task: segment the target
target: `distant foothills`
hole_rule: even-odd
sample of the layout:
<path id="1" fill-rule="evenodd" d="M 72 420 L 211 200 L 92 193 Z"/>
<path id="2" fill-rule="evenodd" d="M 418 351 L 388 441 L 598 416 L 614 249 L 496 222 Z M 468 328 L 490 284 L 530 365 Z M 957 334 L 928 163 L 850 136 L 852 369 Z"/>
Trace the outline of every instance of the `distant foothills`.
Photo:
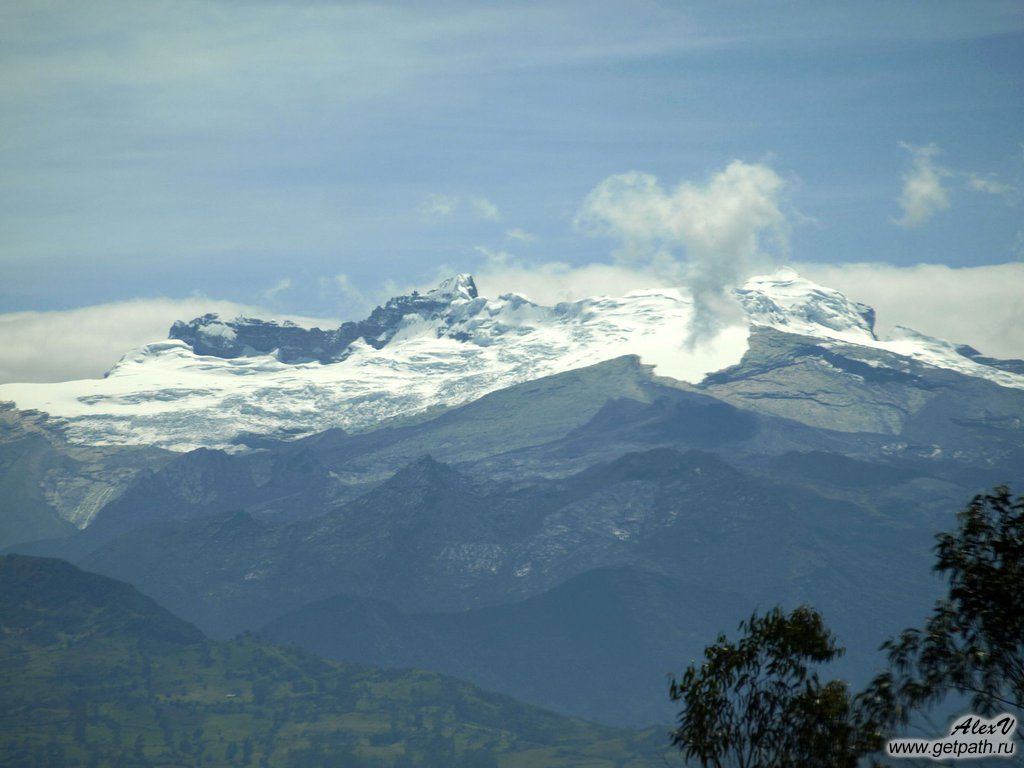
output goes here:
<path id="1" fill-rule="evenodd" d="M 496 766 L 654 766 L 665 748 L 663 735 L 598 726 L 547 712 L 439 675 L 413 671 L 376 671 L 355 665 L 326 662 L 295 648 L 280 648 L 248 636 L 227 642 L 213 642 L 125 584 L 79 570 L 61 561 L 11 555 L 0 559 L 0 761 L 7 766 L 309 766 L 421 766 L 481 768 Z"/>

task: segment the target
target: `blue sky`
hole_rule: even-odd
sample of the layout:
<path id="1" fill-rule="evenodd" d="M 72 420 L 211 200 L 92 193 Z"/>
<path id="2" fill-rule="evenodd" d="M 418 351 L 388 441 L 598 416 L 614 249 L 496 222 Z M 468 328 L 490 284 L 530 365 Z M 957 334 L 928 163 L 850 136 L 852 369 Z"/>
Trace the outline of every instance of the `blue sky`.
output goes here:
<path id="1" fill-rule="evenodd" d="M 204 296 L 291 313 L 337 317 L 357 316 L 392 287 L 428 283 L 442 269 L 487 270 L 497 257 L 525 268 L 557 261 L 577 266 L 621 260 L 621 237 L 580 226 L 581 205 L 607 178 L 629 172 L 649 174 L 670 190 L 679 184 L 706 185 L 733 161 L 770 169 L 782 182 L 775 201 L 785 218 L 785 260 L 826 264 L 872 262 L 907 267 L 920 263 L 962 267 L 1020 262 L 1024 251 L 1024 4 L 1017 2 L 550 2 L 546 3 L 116 2 L 7 2 L 0 11 L 0 232 L 0 313 L 63 310 L 140 298 Z M 688 242 L 670 245 L 685 262 Z"/>

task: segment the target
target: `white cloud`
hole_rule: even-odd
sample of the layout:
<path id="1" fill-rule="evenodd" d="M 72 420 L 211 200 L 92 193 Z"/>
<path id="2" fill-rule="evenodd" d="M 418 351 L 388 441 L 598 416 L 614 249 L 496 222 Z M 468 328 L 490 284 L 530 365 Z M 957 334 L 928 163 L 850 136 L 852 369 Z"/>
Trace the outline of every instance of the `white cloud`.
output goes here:
<path id="1" fill-rule="evenodd" d="M 903 177 L 903 186 L 898 202 L 904 214 L 896 222 L 905 227 L 915 227 L 923 225 L 937 213 L 950 207 L 950 199 L 948 190 L 943 184 L 943 180 L 952 174 L 949 170 L 936 163 L 934 159 L 941 151 L 933 144 L 918 146 L 904 143 L 901 145 L 912 154 L 911 168 Z"/>
<path id="2" fill-rule="evenodd" d="M 600 295 L 618 296 L 633 290 L 674 285 L 674 281 L 667 275 L 638 265 L 591 263 L 580 267 L 561 262 L 530 264 L 519 261 L 507 253 L 481 250 L 488 260 L 473 274 L 481 295 L 493 297 L 508 293 L 518 293 L 539 304 L 548 305 Z"/>
<path id="3" fill-rule="evenodd" d="M 461 211 L 468 211 L 472 217 L 492 222 L 499 221 L 501 217 L 499 209 L 495 204 L 485 197 L 481 196 L 471 196 L 463 198 L 457 196 L 442 194 L 433 194 L 427 198 L 420 207 L 420 217 L 431 222 L 452 218 Z"/>
<path id="4" fill-rule="evenodd" d="M 485 197 L 474 197 L 469 201 L 472 207 L 477 216 L 488 221 L 496 221 L 500 220 L 500 213 L 498 207 Z"/>
<path id="5" fill-rule="evenodd" d="M 533 242 L 536 238 L 535 236 L 520 228 L 513 228 L 508 230 L 507 230 L 505 234 L 508 239 L 525 243 Z"/>
<path id="6" fill-rule="evenodd" d="M 973 191 L 994 195 L 1006 197 L 1012 196 L 1017 190 L 1014 186 L 1001 181 L 991 175 L 985 176 L 977 174 L 967 174 L 967 186 Z"/>
<path id="7" fill-rule="evenodd" d="M 1024 357 L 1024 262 L 959 268 L 932 264 L 921 264 L 905 267 L 874 263 L 854 263 L 833 265 L 804 263 L 794 266 L 805 277 L 846 293 L 849 297 L 874 307 L 877 311 L 879 328 L 883 334 L 896 325 L 902 325 L 952 342 L 969 344 L 987 354 L 999 357 Z"/>
<path id="8" fill-rule="evenodd" d="M 615 255 L 620 263 L 640 265 L 685 284 L 694 296 L 696 317 L 690 343 L 708 338 L 738 316 L 738 308 L 728 295 L 728 290 L 777 261 L 788 250 L 788 223 L 782 208 L 783 178 L 767 165 L 734 161 L 703 184 L 684 181 L 666 191 L 654 176 L 634 171 L 608 177 L 588 195 L 575 221 L 586 232 L 610 236 L 621 244 Z"/>
<path id="9" fill-rule="evenodd" d="M 450 196 L 438 194 L 434 194 L 427 198 L 420 208 L 420 216 L 428 220 L 437 220 L 447 218 L 453 215 L 458 206 L 458 200 Z"/>
<path id="10" fill-rule="evenodd" d="M 289 278 L 283 278 L 269 288 L 266 289 L 261 292 L 261 296 L 265 299 L 272 302 L 275 301 L 278 295 L 288 290 L 292 287 L 292 280 Z"/>
<path id="11" fill-rule="evenodd" d="M 127 352 L 144 344 L 166 338 L 170 325 L 176 320 L 188 320 L 208 312 L 216 312 L 226 317 L 234 317 L 240 314 L 271 317 L 273 313 L 261 308 L 197 296 L 185 299 L 138 299 L 62 311 L 0 313 L 0 382 L 40 382 L 99 377 Z M 320 324 L 323 328 L 337 325 L 336 321 L 291 316 L 283 317 L 306 325 Z"/>
<path id="12" fill-rule="evenodd" d="M 373 308 L 374 304 L 373 300 L 352 282 L 348 275 L 340 273 L 330 278 L 321 278 L 321 295 L 329 295 L 333 298 L 340 299 L 341 314 L 346 317 L 350 317 Z"/>
<path id="13" fill-rule="evenodd" d="M 678 284 L 668 273 L 636 264 L 589 263 L 581 266 L 557 261 L 545 262 L 525 261 L 506 251 L 477 246 L 475 250 L 484 258 L 472 273 L 481 296 L 494 297 L 509 293 L 519 294 L 538 304 L 550 306 L 562 302 L 603 295 L 619 296 L 630 291 L 654 287 L 672 287 Z M 386 281 L 378 294 L 385 297 L 409 293 L 414 290 L 424 292 L 433 289 L 443 280 L 465 270 L 465 266 L 447 265 L 438 266 L 429 278 L 421 282 L 399 284 L 392 280 Z"/>
<path id="14" fill-rule="evenodd" d="M 969 191 L 1001 197 L 1010 205 L 1017 203 L 1018 188 L 1001 180 L 994 174 L 982 174 L 951 169 L 937 163 L 935 158 L 942 152 L 935 143 L 921 146 L 902 143 L 903 147 L 912 154 L 911 167 L 903 176 L 903 186 L 898 200 L 903 214 L 895 223 L 908 228 L 921 226 L 930 220 L 938 213 L 951 207 L 951 191 L 947 180 L 952 179 L 962 182 L 965 188 Z"/>

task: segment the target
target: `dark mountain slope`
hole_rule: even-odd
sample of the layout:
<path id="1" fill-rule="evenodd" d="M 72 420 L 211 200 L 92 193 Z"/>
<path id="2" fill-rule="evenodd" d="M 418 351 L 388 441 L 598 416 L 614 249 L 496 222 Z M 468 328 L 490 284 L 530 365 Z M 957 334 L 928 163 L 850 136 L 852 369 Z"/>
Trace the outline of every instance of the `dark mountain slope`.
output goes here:
<path id="1" fill-rule="evenodd" d="M 651 401 L 674 388 L 653 380 L 649 366 L 642 365 L 637 357 L 627 356 L 512 386 L 486 395 L 475 401 L 439 414 L 425 414 L 404 425 L 388 426 L 366 433 L 350 435 L 340 430 L 331 430 L 296 441 L 295 446 L 310 446 L 327 466 L 343 477 L 362 477 L 364 473 L 378 479 L 428 453 L 447 463 L 463 464 L 556 440 L 589 421 L 609 400 L 624 399 L 642 403 Z"/>
<path id="2" fill-rule="evenodd" d="M 808 602 L 820 609 L 851 649 L 847 662 L 851 673 L 862 677 L 875 668 L 877 644 L 927 607 L 936 588 L 929 575 L 931 528 L 899 509 L 868 508 L 794 484 L 771 481 L 729 465 L 712 453 L 661 448 L 630 455 L 566 478 L 507 488 L 483 485 L 430 458 L 419 461 L 359 499 L 322 518 L 278 526 L 242 513 L 151 526 L 128 533 L 95 551 L 82 561 L 87 567 L 127 581 L 216 636 L 260 626 L 307 603 L 341 594 L 393 603 L 404 613 L 454 612 L 512 603 L 540 595 L 593 570 L 626 566 L 666 576 L 696 590 L 737 595 L 735 603 L 709 603 L 708 625 L 730 628 L 753 607 Z M 567 658 L 578 651 L 579 635 L 565 635 L 559 652 Z M 643 706 L 627 689 L 617 693 L 625 708 Z M 569 697 L 537 700 L 571 706 Z M 660 629 L 646 624 L 653 644 Z M 386 627 L 391 618 L 385 611 L 376 618 Z M 695 654 L 708 638 L 686 650 Z M 566 621 L 584 620 L 569 610 Z"/>
<path id="3" fill-rule="evenodd" d="M 109 496 L 79 542 L 43 541 L 26 547 L 24 543 L 65 533 L 65 528 L 33 527 L 7 541 L 0 537 L 0 546 L 19 544 L 19 550 L 40 555 L 77 558 L 123 532 L 157 522 L 179 520 L 243 509 L 262 519 L 290 521 L 323 515 L 391 476 L 395 471 L 428 453 L 450 462 L 467 462 L 515 449 L 546 443 L 587 422 L 609 398 L 651 399 L 664 388 L 651 382 L 649 372 L 634 358 L 628 357 L 510 387 L 430 419 L 421 414 L 420 423 L 378 428 L 373 432 L 351 435 L 338 428 L 290 443 L 253 436 L 252 443 L 260 449 L 239 455 L 204 448 L 178 455 L 158 452 L 160 460 L 131 479 L 131 483 Z M 12 510 L 3 519 L 11 520 L 34 509 L 21 495 L 12 498 Z M 28 491 L 41 498 L 41 472 L 24 479 Z M 0 481 L 14 482 L 5 472 Z M 46 509 L 50 519 L 60 517 Z"/>
<path id="4" fill-rule="evenodd" d="M 524 537 L 514 529 L 522 515 L 524 505 L 502 495 L 489 494 L 463 475 L 428 457 L 414 463 L 364 496 L 321 518 L 284 525 L 257 520 L 243 511 L 191 521 L 166 522 L 131 531 L 95 550 L 81 561 L 85 566 L 129 581 L 220 637 L 260 625 L 270 618 L 306 602 L 340 592 L 394 598 L 399 595 L 409 604 L 466 606 L 486 588 L 490 593 L 500 588 L 488 562 Z"/>
<path id="5" fill-rule="evenodd" d="M 233 509 L 245 508 L 257 516 L 289 520 L 315 513 L 320 514 L 354 495 L 348 487 L 338 481 L 313 451 L 304 447 L 285 451 L 271 451 L 232 456 L 220 450 L 200 449 L 183 454 L 156 470 L 144 473 L 123 495 L 103 508 L 85 534 L 98 544 L 126 531 L 155 522 L 199 517 Z"/>
<path id="6" fill-rule="evenodd" d="M 41 644 L 66 641 L 70 638 L 100 640 L 128 635 L 148 647 L 188 646 L 203 642 L 205 638 L 198 629 L 174 616 L 127 584 L 81 570 L 64 561 L 11 555 L 0 558 L 0 625 L 3 629 L 3 644 Z"/>
<path id="7" fill-rule="evenodd" d="M 71 523 L 61 518 L 58 512 L 47 499 L 39 481 L 50 469 L 50 464 L 55 458 L 46 440 L 36 435 L 29 435 L 7 442 L 0 442 L 0 548 L 41 539 L 62 538 L 72 535 L 77 529 Z"/>
<path id="8" fill-rule="evenodd" d="M 750 347 L 739 364 L 711 375 L 699 386 L 701 390 L 717 398 L 749 410 L 788 418 L 817 428 L 854 433 L 869 433 L 891 436 L 880 446 L 884 455 L 908 457 L 929 465 L 1015 471 L 1024 455 L 1020 416 L 1024 409 L 1024 392 L 868 347 L 830 342 L 759 327 L 750 334 Z"/>
<path id="9" fill-rule="evenodd" d="M 19 411 L 0 401 L 0 550 L 38 540 L 63 539 L 76 535 L 78 527 L 89 523 L 99 510 L 122 493 L 143 471 L 157 471 L 173 454 L 151 447 L 91 446 L 72 445 L 66 442 L 60 424 L 40 413 Z"/>
<path id="10" fill-rule="evenodd" d="M 0 559 L 0 763 L 11 766 L 54 765 L 198 766 L 203 765 L 330 766 L 609 766 L 658 765 L 663 735 L 608 728 L 558 716 L 438 675 L 420 672 L 383 672 L 330 662 L 250 638 L 215 644 L 123 583 L 80 571 L 59 561 L 11 556 Z"/>
<path id="11" fill-rule="evenodd" d="M 293 643 L 327 657 L 391 667 L 411 666 L 444 672 L 531 702 L 607 722 L 643 724 L 669 719 L 673 713 L 664 704 L 666 676 L 695 656 L 720 631 L 731 630 L 750 607 L 734 594 L 625 566 L 594 570 L 571 579 L 549 591 L 517 603 L 448 614 L 404 614 L 389 603 L 340 595 L 302 607 L 270 623 L 262 632 L 273 641 Z"/>

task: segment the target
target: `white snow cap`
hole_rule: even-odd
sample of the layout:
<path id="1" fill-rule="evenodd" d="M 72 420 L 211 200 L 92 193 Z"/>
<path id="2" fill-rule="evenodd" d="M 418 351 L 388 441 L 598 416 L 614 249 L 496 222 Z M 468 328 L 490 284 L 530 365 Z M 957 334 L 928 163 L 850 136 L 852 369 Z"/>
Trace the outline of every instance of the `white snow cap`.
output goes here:
<path id="1" fill-rule="evenodd" d="M 440 300 L 474 299 L 478 297 L 478 292 L 473 276 L 464 272 L 443 280 L 438 286 L 427 293 L 428 297 Z"/>
<path id="2" fill-rule="evenodd" d="M 735 292 L 751 323 L 773 327 L 787 332 L 839 338 L 857 343 L 877 341 L 874 331 L 875 312 L 871 307 L 851 300 L 837 290 L 825 287 L 803 278 L 791 267 L 783 267 L 772 274 L 752 278 Z"/>
<path id="3" fill-rule="evenodd" d="M 855 345 L 884 351 L 1009 387 L 1024 389 L 1024 376 L 971 360 L 947 342 L 907 331 L 879 340 L 873 330 L 873 311 L 787 269 L 752 279 L 734 292 L 747 317 L 696 347 L 685 344 L 695 314 L 691 297 L 681 289 L 659 288 L 541 307 L 514 295 L 480 298 L 471 275 L 459 273 L 425 295 L 448 306 L 429 316 L 417 315 L 379 349 L 357 338 L 338 362 L 283 362 L 271 354 L 253 353 L 231 358 L 197 354 L 185 341 L 160 342 L 126 355 L 104 378 L 60 383 L 0 385 L 0 401 L 11 401 L 21 410 L 35 409 L 65 421 L 68 439 L 91 444 L 151 444 L 179 450 L 201 447 L 228 447 L 239 433 L 301 435 L 330 428 L 369 429 L 391 418 L 464 403 L 510 385 L 632 354 L 661 375 L 692 383 L 739 362 L 748 349 L 751 329 L 765 326 L 811 338 L 822 346 Z"/>

